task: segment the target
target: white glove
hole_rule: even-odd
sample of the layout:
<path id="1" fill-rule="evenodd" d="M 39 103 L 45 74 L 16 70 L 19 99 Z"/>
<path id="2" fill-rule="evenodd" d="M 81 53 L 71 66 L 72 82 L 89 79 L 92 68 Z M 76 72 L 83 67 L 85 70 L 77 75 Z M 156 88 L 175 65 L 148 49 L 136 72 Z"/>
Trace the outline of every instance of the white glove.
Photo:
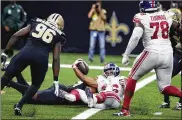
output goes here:
<path id="1" fill-rule="evenodd" d="M 54 93 L 58 98 L 59 94 L 59 81 L 54 81 L 55 91 Z"/>
<path id="2" fill-rule="evenodd" d="M 1 55 L 1 63 L 5 64 L 6 60 L 7 60 L 8 56 L 7 54 L 3 52 Z"/>
<path id="3" fill-rule="evenodd" d="M 79 59 L 81 58 L 77 59 L 73 64 L 72 67 L 75 68 L 77 67 L 77 64 L 83 62 L 83 59 Z"/>
<path id="4" fill-rule="evenodd" d="M 122 63 L 124 66 L 128 66 L 129 62 L 129 58 L 127 54 L 126 56 L 125 53 L 123 56 Z"/>

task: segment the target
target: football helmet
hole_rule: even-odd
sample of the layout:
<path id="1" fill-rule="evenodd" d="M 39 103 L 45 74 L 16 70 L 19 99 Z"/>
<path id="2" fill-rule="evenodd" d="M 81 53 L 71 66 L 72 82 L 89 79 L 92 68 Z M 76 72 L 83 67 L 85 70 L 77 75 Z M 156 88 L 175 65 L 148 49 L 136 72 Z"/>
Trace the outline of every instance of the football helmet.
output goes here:
<path id="1" fill-rule="evenodd" d="M 172 17 L 173 21 L 174 21 L 180 24 L 181 22 L 182 16 L 181 18 L 182 14 L 181 11 L 179 9 L 175 8 L 172 8 L 167 11 L 171 13 L 172 13 Z"/>
<path id="2" fill-rule="evenodd" d="M 115 64 L 111 62 L 107 64 L 104 66 L 104 73 L 106 77 L 110 76 L 114 76 L 115 77 L 119 75 L 120 74 L 120 70 L 118 66 Z"/>
<path id="3" fill-rule="evenodd" d="M 139 4 L 140 10 L 142 12 L 148 12 L 157 11 L 158 9 L 158 2 L 155 0 L 141 0 Z"/>
<path id="4" fill-rule="evenodd" d="M 50 22 L 58 28 L 58 29 L 63 30 L 64 26 L 64 21 L 63 17 L 59 14 L 58 13 L 54 13 L 50 15 L 47 19 L 48 22 Z"/>

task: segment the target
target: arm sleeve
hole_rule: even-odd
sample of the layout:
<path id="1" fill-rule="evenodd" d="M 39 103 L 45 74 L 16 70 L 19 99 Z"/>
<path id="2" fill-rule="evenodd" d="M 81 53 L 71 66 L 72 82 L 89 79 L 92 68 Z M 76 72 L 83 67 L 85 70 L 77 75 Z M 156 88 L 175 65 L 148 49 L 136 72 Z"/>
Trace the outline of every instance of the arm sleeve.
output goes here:
<path id="1" fill-rule="evenodd" d="M 132 36 L 130 38 L 128 45 L 124 54 L 127 55 L 131 53 L 137 45 L 139 41 L 143 34 L 143 29 L 140 27 L 135 27 L 133 31 Z"/>

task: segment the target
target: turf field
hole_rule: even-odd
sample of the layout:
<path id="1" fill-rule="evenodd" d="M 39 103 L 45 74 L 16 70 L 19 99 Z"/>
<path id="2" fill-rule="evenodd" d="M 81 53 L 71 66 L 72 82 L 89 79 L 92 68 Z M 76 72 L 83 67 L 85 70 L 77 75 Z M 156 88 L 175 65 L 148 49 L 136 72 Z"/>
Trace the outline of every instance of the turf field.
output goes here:
<path id="1" fill-rule="evenodd" d="M 132 117 L 120 117 L 112 116 L 113 113 L 119 110 L 104 110 L 99 112 L 88 118 L 89 119 L 181 119 L 181 111 L 176 111 L 172 110 L 178 100 L 177 98 L 171 97 L 171 108 L 167 109 L 161 109 L 157 107 L 162 103 L 163 97 L 158 91 L 156 81 L 153 81 L 136 92 L 133 100 L 131 105 L 131 109 Z M 13 105 L 21 98 L 21 94 L 15 90 L 11 88 L 4 88 L 5 93 L 1 95 L 1 109 L 2 119 L 70 119 L 75 116 L 83 112 L 88 109 L 86 105 L 49 105 L 32 105 L 28 104 L 23 107 L 23 116 L 21 117 L 14 116 Z M 83 58 L 89 65 L 96 66 L 101 66 L 104 65 L 100 63 L 99 56 L 96 55 L 92 64 L 87 61 L 87 54 L 70 54 L 62 53 L 61 56 L 61 64 L 71 64 L 78 58 Z M 59 82 L 67 85 L 71 85 L 78 81 L 71 68 L 61 68 L 59 79 Z M 53 82 L 52 68 L 49 68 L 46 76 L 45 80 L 40 89 L 45 89 L 51 86 Z M 106 62 L 110 62 L 110 61 L 114 62 L 121 67 L 123 67 L 121 64 L 121 56 L 106 56 Z M 101 70 L 94 70 L 90 69 L 89 74 L 87 74 L 91 77 L 95 77 L 99 74 L 103 74 Z M 30 71 L 28 67 L 23 73 L 23 75 L 28 82 L 31 82 Z M 173 78 L 172 84 L 180 87 L 180 77 L 179 75 Z M 155 73 L 149 73 L 143 77 L 140 81 L 154 74 Z M 128 71 L 121 71 L 121 75 L 127 76 Z M 163 115 L 153 115 L 157 112 L 161 112 Z M 49 63 L 53 62 L 50 55 L 50 59 Z M 128 66 L 131 67 L 131 64 Z M 130 60 L 133 61 L 133 59 Z"/>

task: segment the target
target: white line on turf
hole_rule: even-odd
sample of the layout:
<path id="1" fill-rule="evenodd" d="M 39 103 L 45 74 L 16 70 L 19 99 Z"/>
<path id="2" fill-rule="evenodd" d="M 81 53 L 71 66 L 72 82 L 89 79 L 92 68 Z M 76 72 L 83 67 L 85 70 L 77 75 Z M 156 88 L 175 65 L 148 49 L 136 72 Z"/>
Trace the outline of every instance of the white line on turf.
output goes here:
<path id="1" fill-rule="evenodd" d="M 89 69 L 102 70 L 103 68 L 103 66 L 89 66 Z M 70 64 L 60 64 L 60 67 L 63 68 L 72 68 L 72 65 Z M 131 68 L 127 67 L 120 67 L 120 70 L 123 71 L 131 71 Z M 52 67 L 52 63 L 51 65 L 49 62 L 48 67 Z M 6 64 L 9 64 L 9 61 L 7 61 Z M 154 70 L 150 71 L 153 72 L 154 72 Z"/>
<path id="2" fill-rule="evenodd" d="M 91 108 L 87 110 L 72 118 L 73 119 L 86 119 L 95 114 L 99 112 L 100 110 L 101 112 L 101 109 Z M 146 78 L 136 84 L 136 87 L 135 92 L 140 89 L 142 88 L 156 79 L 156 75 L 152 75 L 152 76 Z"/>

